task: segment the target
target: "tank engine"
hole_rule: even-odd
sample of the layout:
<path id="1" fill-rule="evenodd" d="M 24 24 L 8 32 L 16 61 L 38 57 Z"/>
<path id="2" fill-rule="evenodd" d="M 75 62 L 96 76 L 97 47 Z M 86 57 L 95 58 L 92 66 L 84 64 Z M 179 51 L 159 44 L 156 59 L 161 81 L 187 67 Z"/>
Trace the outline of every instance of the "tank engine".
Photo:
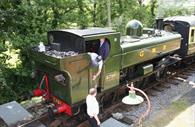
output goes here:
<path id="1" fill-rule="evenodd" d="M 135 86 L 141 88 L 146 88 L 150 87 L 150 82 L 157 80 L 161 80 L 167 73 L 167 68 L 170 66 L 187 61 L 187 63 L 195 61 L 195 16 L 181 16 L 171 17 L 164 19 L 157 19 L 156 25 L 156 29 L 144 28 L 140 21 L 134 20 L 127 23 L 126 30 L 126 35 L 121 36 L 120 33 L 110 29 L 104 28 L 71 29 L 52 30 L 47 33 L 48 37 L 48 45 L 44 46 L 41 42 L 39 46 L 32 47 L 31 56 L 36 66 L 35 73 L 39 83 L 36 89 L 32 91 L 32 96 L 42 96 L 49 104 L 47 107 L 50 115 L 58 114 L 58 116 L 63 116 L 64 120 L 69 120 L 72 118 L 82 117 L 82 114 L 86 114 L 85 99 L 88 93 L 88 90 L 96 85 L 98 86 L 98 92 L 97 96 L 101 107 L 118 97 L 125 96 L 128 91 L 123 83 L 126 81 L 130 81 L 134 82 Z M 100 45 L 99 38 L 106 38 L 109 44 L 110 49 L 109 54 L 105 61 L 98 81 L 92 81 L 92 76 L 97 69 L 91 66 L 91 60 L 88 52 L 98 52 Z M 3 114 L 3 119 L 8 122 L 7 125 L 23 120 L 24 116 L 33 117 L 28 113 L 20 113 L 22 112 L 26 112 L 17 102 L 11 102 L 0 107 Z M 11 106 L 16 108 L 12 110 L 20 110 L 16 114 L 6 109 Z M 8 118 L 6 114 L 14 115 L 15 119 Z M 69 123 L 65 123 L 65 126 L 74 126 L 72 125 L 66 125 Z"/>
<path id="2" fill-rule="evenodd" d="M 177 33 L 173 33 L 155 29 L 144 29 L 141 23 L 136 20 L 132 20 L 127 25 L 127 35 L 120 37 L 120 33 L 110 29 L 102 28 L 74 29 L 67 29 L 48 31 L 48 45 L 45 47 L 47 51 L 40 51 L 38 47 L 33 48 L 31 55 L 36 64 L 36 72 L 39 78 L 41 77 L 39 86 L 33 92 L 33 96 L 42 96 L 47 100 L 54 104 L 53 112 L 58 113 L 64 113 L 71 116 L 77 113 L 79 109 L 85 102 L 85 98 L 90 88 L 95 86 L 92 80 L 92 74 L 98 68 L 92 68 L 90 65 L 90 59 L 87 52 L 97 52 L 99 47 L 99 39 L 103 37 L 109 41 L 110 49 L 109 56 L 104 62 L 103 70 L 102 70 L 98 84 L 100 89 L 99 93 L 103 93 L 116 90 L 113 88 L 119 87 L 121 83 L 126 80 L 134 80 L 138 82 L 145 79 L 151 75 L 156 76 L 157 74 L 159 79 L 162 71 L 163 73 L 162 64 L 164 68 L 178 61 L 178 59 L 174 56 L 176 51 L 180 50 L 181 35 Z M 139 88 L 144 83 L 137 83 Z"/>

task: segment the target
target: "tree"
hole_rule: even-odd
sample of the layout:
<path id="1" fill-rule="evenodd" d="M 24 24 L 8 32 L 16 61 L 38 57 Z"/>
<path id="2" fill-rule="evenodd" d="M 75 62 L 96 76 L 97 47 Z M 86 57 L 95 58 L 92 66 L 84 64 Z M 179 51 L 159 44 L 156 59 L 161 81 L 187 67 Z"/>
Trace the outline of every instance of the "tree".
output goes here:
<path id="1" fill-rule="evenodd" d="M 35 84 L 32 85 L 32 80 L 30 77 L 34 65 L 29 56 L 31 47 L 37 44 L 41 41 L 47 44 L 47 31 L 54 29 L 63 28 L 78 27 L 82 28 L 88 26 L 88 27 L 93 26 L 104 27 L 108 26 L 108 10 L 107 1 L 103 0 L 37 0 L 0 0 L 0 34 L 0 55 L 0 90 L 5 92 L 0 92 L 0 98 L 6 96 L 1 103 L 14 99 L 19 99 L 19 96 L 22 92 L 32 88 L 31 87 Z M 141 21 L 145 26 L 150 25 L 153 18 L 156 6 L 152 6 L 153 8 L 151 9 L 150 5 L 143 5 L 142 1 L 138 0 L 110 0 L 111 8 L 111 12 L 112 26 L 118 31 L 125 33 L 125 28 L 126 24 L 129 20 L 136 19 Z M 15 61 L 16 66 L 11 66 L 8 61 L 13 59 L 10 54 L 13 53 L 18 55 L 17 63 Z M 6 53 L 5 51 L 9 51 L 11 53 Z"/>

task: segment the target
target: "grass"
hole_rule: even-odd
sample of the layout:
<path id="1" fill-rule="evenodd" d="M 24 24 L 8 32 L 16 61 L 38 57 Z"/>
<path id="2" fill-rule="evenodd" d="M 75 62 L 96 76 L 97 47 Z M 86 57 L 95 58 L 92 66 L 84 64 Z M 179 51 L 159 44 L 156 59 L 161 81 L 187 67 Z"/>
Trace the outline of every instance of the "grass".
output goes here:
<path id="1" fill-rule="evenodd" d="M 143 122 L 143 127 L 165 127 L 166 125 L 183 111 L 188 108 L 190 104 L 185 100 L 179 100 L 172 103 L 172 104 L 162 111 L 159 111 L 158 114 L 155 114 L 155 117 L 151 118 L 151 120 L 149 120 L 144 123 Z"/>

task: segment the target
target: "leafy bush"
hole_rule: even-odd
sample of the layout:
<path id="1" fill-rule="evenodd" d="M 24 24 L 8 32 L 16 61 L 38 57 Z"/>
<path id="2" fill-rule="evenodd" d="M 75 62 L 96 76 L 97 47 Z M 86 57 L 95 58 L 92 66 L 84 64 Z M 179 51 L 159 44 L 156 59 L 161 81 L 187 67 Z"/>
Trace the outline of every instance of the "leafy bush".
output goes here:
<path id="1" fill-rule="evenodd" d="M 83 0 L 16 0 L 0 0 L 0 44 L 0 104 L 6 102 L 13 100 L 19 100 L 22 93 L 35 87 L 35 83 L 30 77 L 31 73 L 34 68 L 33 62 L 29 56 L 29 51 L 31 47 L 37 44 L 41 41 L 47 43 L 47 39 L 46 32 L 52 29 L 61 28 L 80 27 L 93 26 L 97 26 L 106 27 L 108 24 L 108 18 L 107 11 L 108 1 L 102 0 L 89 0 L 91 1 Z M 125 33 L 125 28 L 126 24 L 129 20 L 136 19 L 141 21 L 145 27 L 147 26 L 151 27 L 154 21 L 157 5 L 157 0 L 152 0 L 150 4 L 144 5 L 141 0 L 111 0 L 111 12 L 112 26 L 118 31 Z M 181 14 L 182 10 L 177 8 L 171 10 L 167 10 L 166 15 L 170 15 Z M 18 60 L 13 61 L 13 51 L 19 51 L 14 54 L 18 54 L 17 58 Z M 9 51 L 11 53 L 5 53 Z"/>

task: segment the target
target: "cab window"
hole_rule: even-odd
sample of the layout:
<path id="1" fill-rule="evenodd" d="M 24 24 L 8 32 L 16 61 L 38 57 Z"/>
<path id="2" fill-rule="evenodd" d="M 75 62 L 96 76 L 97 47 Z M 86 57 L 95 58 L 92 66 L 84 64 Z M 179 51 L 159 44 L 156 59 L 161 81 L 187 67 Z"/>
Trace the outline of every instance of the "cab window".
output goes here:
<path id="1" fill-rule="evenodd" d="M 96 39 L 94 40 L 86 41 L 85 44 L 85 52 L 94 52 L 98 54 L 99 53 L 100 43 L 100 39 Z M 107 41 L 109 45 L 109 49 L 110 47 L 110 40 L 106 38 L 105 37 L 105 41 Z"/>
<path id="2" fill-rule="evenodd" d="M 190 43 L 195 43 L 195 29 L 191 29 L 190 36 Z"/>
<path id="3" fill-rule="evenodd" d="M 164 26 L 164 30 L 168 32 L 172 32 L 173 30 L 173 26 L 170 24 Z"/>
<path id="4" fill-rule="evenodd" d="M 93 52 L 98 53 L 99 47 L 100 46 L 99 39 L 97 39 L 95 40 L 86 41 L 85 44 L 85 52 Z"/>

